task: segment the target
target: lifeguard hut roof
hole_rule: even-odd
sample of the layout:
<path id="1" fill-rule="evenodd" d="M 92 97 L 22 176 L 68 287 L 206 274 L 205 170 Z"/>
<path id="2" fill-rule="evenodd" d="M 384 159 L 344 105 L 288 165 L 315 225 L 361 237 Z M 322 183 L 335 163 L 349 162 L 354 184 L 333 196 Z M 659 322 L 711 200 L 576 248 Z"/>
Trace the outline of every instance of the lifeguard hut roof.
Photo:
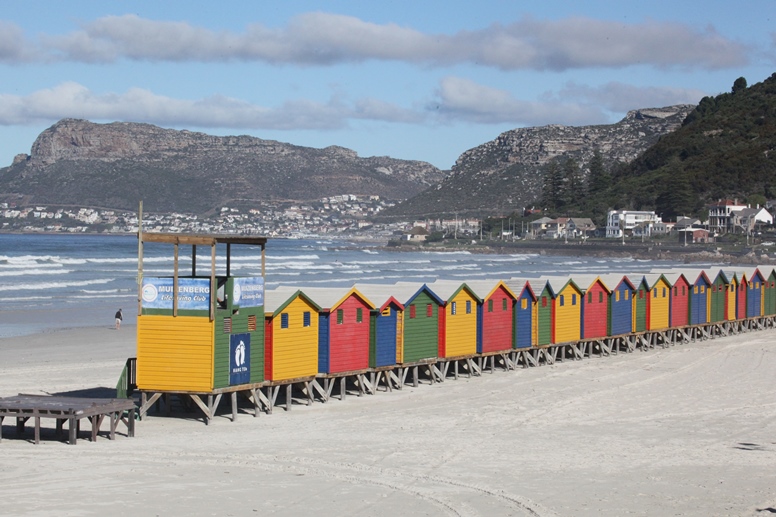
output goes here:
<path id="1" fill-rule="evenodd" d="M 231 235 L 227 234 L 186 234 L 164 233 L 156 233 L 142 232 L 141 237 L 144 242 L 153 242 L 190 245 L 215 245 L 220 243 L 229 244 L 263 245 L 267 243 L 268 238 L 264 236 Z"/>

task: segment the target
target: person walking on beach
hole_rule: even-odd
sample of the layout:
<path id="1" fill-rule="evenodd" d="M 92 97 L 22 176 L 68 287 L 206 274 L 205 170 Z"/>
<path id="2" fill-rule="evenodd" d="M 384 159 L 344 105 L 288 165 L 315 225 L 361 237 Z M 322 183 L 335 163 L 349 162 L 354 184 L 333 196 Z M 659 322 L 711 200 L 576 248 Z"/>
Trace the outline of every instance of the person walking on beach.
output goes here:
<path id="1" fill-rule="evenodd" d="M 123 319 L 122 309 L 121 308 L 116 312 L 115 317 L 115 329 L 118 330 L 120 329 L 121 323 Z"/>

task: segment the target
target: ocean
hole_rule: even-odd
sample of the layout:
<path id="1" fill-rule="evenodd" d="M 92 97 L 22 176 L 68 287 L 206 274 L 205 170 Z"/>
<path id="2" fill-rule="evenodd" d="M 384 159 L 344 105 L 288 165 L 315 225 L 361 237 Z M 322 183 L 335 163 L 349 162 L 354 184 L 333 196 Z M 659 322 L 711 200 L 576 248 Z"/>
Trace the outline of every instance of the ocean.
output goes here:
<path id="1" fill-rule="evenodd" d="M 58 329 L 93 326 L 113 327 L 116 309 L 122 308 L 126 324 L 135 324 L 137 311 L 137 240 L 136 236 L 0 234 L 0 338 L 21 336 Z M 585 273 L 646 273 L 655 268 L 671 268 L 680 264 L 666 261 L 638 260 L 627 258 L 569 257 L 532 254 L 477 254 L 464 251 L 448 252 L 399 252 L 382 250 L 375 244 L 347 240 L 321 239 L 270 239 L 266 248 L 266 287 L 271 289 L 281 285 L 304 287 L 350 287 L 354 282 L 387 283 L 408 281 L 420 284 L 440 279 L 461 281 L 518 277 L 533 278 L 543 275 Z M 144 250 L 144 275 L 149 276 L 170 276 L 173 271 L 173 249 L 171 245 L 146 243 Z M 231 271 L 233 275 L 257 276 L 261 270 L 260 247 L 236 245 L 232 247 Z M 209 274 L 210 250 L 200 247 L 197 256 L 198 274 Z M 179 269 L 187 272 L 191 264 L 190 247 L 183 245 L 180 249 Z M 219 249 L 218 273 L 225 272 L 225 249 Z"/>

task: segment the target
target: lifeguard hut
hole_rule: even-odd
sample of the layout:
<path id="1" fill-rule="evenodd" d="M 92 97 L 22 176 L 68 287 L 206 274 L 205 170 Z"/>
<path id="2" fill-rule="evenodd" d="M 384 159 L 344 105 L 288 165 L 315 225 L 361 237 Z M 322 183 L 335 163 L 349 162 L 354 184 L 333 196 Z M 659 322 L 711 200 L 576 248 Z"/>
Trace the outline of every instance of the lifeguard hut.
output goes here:
<path id="1" fill-rule="evenodd" d="M 204 412 L 206 424 L 213 418 L 223 395 L 231 395 L 232 419 L 237 415 L 237 394 L 242 392 L 253 402 L 257 416 L 263 396 L 259 389 L 265 381 L 264 326 L 264 286 L 266 237 L 250 236 L 146 233 L 141 230 L 138 234 L 138 296 L 136 386 L 141 395 L 140 417 L 161 399 L 169 405 L 172 396 L 179 396 L 186 405 L 189 399 Z M 173 272 L 171 276 L 144 276 L 143 252 L 145 243 L 171 244 L 173 255 Z M 260 276 L 233 276 L 231 271 L 232 249 L 236 244 L 260 247 Z M 191 270 L 182 271 L 178 265 L 182 245 L 191 251 Z M 209 266 L 198 269 L 197 248 L 210 247 Z M 226 263 L 219 272 L 216 267 L 218 251 L 226 254 Z"/>

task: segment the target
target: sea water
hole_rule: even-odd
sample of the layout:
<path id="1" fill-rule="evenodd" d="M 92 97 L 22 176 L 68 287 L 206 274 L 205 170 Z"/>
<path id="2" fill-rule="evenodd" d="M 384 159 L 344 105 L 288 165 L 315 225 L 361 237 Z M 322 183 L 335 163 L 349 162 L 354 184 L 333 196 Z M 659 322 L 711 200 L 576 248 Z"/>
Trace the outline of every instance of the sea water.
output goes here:
<path id="1" fill-rule="evenodd" d="M 20 336 L 64 328 L 95 326 L 113 327 L 115 312 L 122 307 L 125 324 L 136 324 L 137 307 L 138 245 L 136 236 L 72 235 L 32 235 L 0 234 L 0 337 Z M 676 263 L 625 258 L 571 257 L 530 254 L 511 254 L 507 255 L 429 251 L 398 252 L 381 249 L 378 245 L 341 239 L 269 239 L 266 248 L 266 288 L 270 289 L 283 285 L 298 287 L 349 287 L 356 282 L 378 283 L 415 282 L 419 285 L 441 279 L 464 282 L 468 280 L 497 280 L 518 277 L 529 279 L 543 275 L 585 273 L 646 273 L 657 267 L 672 268 Z M 173 245 L 145 242 L 143 268 L 144 276 L 171 276 L 174 268 Z M 230 267 L 232 276 L 257 276 L 261 274 L 261 250 L 259 246 L 233 245 Z M 210 275 L 210 248 L 199 246 L 196 252 L 197 275 Z M 181 246 L 179 250 L 179 270 L 181 275 L 191 273 L 191 246 Z M 225 246 L 218 246 L 217 274 L 225 274 Z"/>

